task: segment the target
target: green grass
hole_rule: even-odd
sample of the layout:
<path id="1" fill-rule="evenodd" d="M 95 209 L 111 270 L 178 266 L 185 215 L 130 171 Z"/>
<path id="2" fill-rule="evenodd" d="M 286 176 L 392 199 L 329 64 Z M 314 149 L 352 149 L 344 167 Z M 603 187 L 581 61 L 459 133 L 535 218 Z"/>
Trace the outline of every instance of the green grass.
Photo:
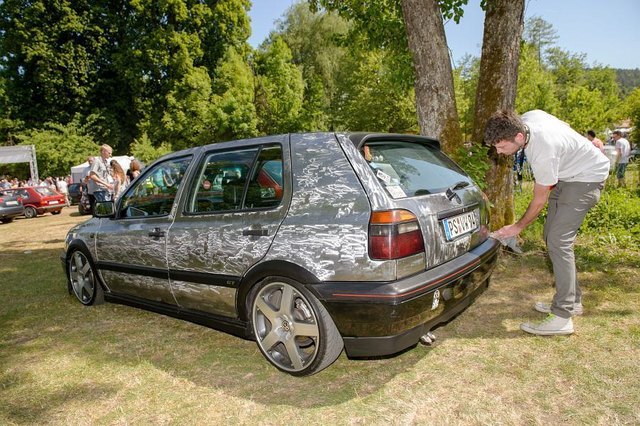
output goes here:
<path id="1" fill-rule="evenodd" d="M 85 308 L 67 293 L 65 278 L 58 258 L 67 228 L 85 219 L 72 215 L 68 209 L 59 216 L 47 216 L 0 225 L 0 424 L 281 424 L 285 423 L 332 424 L 640 424 L 638 369 L 640 352 L 640 270 L 637 263 L 639 253 L 631 251 L 608 267 L 589 250 L 589 235 L 581 235 L 578 242 L 586 314 L 576 319 L 577 333 L 569 337 L 535 338 L 519 331 L 519 322 L 543 318 L 531 309 L 533 302 L 552 297 L 552 276 L 538 241 L 525 241 L 531 249 L 521 256 L 503 255 L 487 292 L 460 316 L 435 332 L 439 341 L 433 348 L 419 346 L 389 359 L 349 360 L 343 354 L 334 365 L 314 376 L 299 379 L 278 372 L 265 361 L 255 344 L 194 324 L 124 306 L 111 304 Z"/>

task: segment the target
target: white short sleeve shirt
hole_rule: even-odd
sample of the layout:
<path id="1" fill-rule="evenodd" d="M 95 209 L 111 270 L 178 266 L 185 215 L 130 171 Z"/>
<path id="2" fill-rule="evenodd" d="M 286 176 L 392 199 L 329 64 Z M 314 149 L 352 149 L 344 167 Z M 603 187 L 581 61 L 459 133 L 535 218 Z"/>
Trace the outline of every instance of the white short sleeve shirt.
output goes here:
<path id="1" fill-rule="evenodd" d="M 529 141 L 525 149 L 525 153 L 532 169 L 535 181 L 540 185 L 553 186 L 559 181 L 574 182 L 602 182 L 608 177 L 610 163 L 607 157 L 586 138 L 571 128 L 568 124 L 541 110 L 533 110 L 522 115 L 522 119 L 529 129 L 530 133 Z"/>

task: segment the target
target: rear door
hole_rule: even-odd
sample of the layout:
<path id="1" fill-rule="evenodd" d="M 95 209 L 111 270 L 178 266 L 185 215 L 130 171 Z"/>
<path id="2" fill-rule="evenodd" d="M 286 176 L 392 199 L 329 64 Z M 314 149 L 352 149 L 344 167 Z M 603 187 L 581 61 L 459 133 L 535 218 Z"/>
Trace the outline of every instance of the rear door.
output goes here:
<path id="1" fill-rule="evenodd" d="M 290 197 L 290 181 L 284 177 L 290 173 L 287 159 L 289 155 L 288 144 L 279 139 L 277 144 L 264 139 L 260 143 L 234 148 L 217 148 L 205 153 L 185 196 L 181 211 L 168 233 L 168 259 L 171 284 L 178 303 L 182 308 L 227 316 L 235 316 L 235 296 L 240 279 L 248 269 L 265 256 L 287 211 L 287 201 Z"/>

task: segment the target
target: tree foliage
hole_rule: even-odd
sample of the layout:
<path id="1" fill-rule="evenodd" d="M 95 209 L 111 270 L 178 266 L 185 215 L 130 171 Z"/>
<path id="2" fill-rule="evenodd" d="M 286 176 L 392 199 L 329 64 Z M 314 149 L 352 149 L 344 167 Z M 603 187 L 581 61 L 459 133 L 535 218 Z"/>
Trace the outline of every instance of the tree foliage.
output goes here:
<path id="1" fill-rule="evenodd" d="M 211 100 L 211 107 L 212 120 L 210 129 L 206 133 L 212 138 L 209 142 L 230 140 L 236 138 L 245 138 L 256 136 L 258 132 L 257 127 L 258 120 L 254 102 L 255 86 L 255 81 L 253 73 L 245 58 L 234 48 L 230 47 L 219 63 L 216 69 L 216 79 L 215 92 Z"/>
<path id="2" fill-rule="evenodd" d="M 640 85 L 630 93 L 622 105 L 622 113 L 625 117 L 629 117 L 634 128 L 630 136 L 630 140 L 634 145 L 637 148 L 640 143 Z"/>
<path id="3" fill-rule="evenodd" d="M 211 140 L 202 134 L 213 127 L 213 115 L 208 106 L 215 89 L 216 67 L 228 48 L 233 47 L 245 56 L 249 49 L 245 41 L 250 33 L 248 15 L 250 0 L 203 1 L 199 0 L 108 0 L 82 1 L 9 0 L 0 3 L 0 73 L 4 79 L 10 113 L 8 119 L 24 123 L 25 128 L 37 128 L 48 122 L 68 123 L 77 116 L 98 142 L 107 142 L 125 151 L 134 139 L 146 132 L 153 144 L 171 143 L 178 148 Z"/>
<path id="4" fill-rule="evenodd" d="M 40 177 L 49 176 L 65 176 L 69 174 L 71 167 L 84 162 L 89 155 L 95 155 L 98 151 L 98 146 L 90 135 L 74 121 L 66 125 L 54 123 L 46 123 L 42 129 L 33 129 L 22 132 L 14 136 L 20 145 L 35 145 Z"/>
<path id="5" fill-rule="evenodd" d="M 271 40 L 263 49 L 257 53 L 255 62 L 256 78 L 256 107 L 258 115 L 258 130 L 263 134 L 274 134 L 290 132 L 298 129 L 300 116 L 302 109 L 304 93 L 304 85 L 301 70 L 292 61 L 292 55 L 291 51 L 282 37 L 278 36 Z"/>

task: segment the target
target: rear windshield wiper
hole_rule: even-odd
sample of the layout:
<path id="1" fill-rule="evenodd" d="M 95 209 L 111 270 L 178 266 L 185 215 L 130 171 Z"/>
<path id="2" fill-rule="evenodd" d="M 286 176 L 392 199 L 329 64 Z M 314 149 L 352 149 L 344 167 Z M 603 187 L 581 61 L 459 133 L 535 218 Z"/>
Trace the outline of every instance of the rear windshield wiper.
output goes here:
<path id="1" fill-rule="evenodd" d="M 461 189 L 471 184 L 467 181 L 460 181 L 449 187 L 446 191 L 446 195 L 449 200 L 453 200 L 454 197 L 457 197 L 457 195 L 454 191 Z"/>

